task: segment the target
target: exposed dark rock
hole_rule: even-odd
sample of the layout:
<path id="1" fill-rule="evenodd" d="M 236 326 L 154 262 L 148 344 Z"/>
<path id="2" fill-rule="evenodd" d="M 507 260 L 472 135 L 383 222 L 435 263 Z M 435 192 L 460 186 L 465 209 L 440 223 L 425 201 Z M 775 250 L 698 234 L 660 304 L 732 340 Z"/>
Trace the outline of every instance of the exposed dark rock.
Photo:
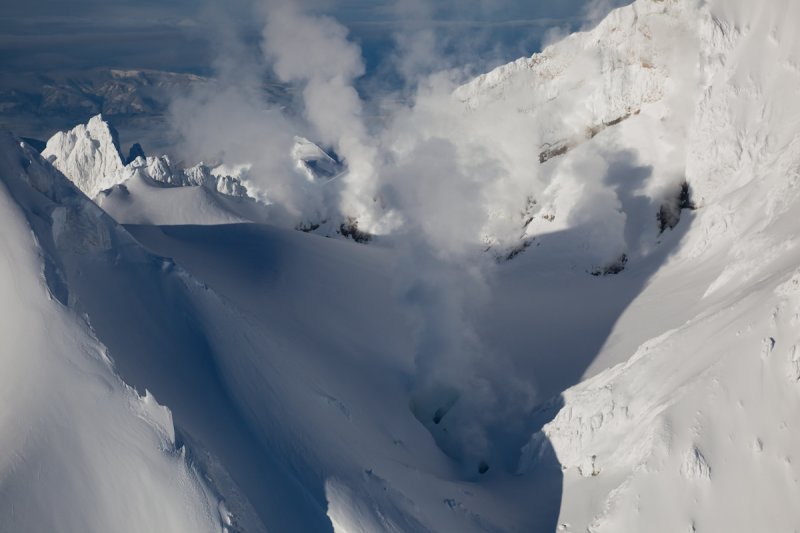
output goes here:
<path id="1" fill-rule="evenodd" d="M 627 264 L 628 260 L 627 254 L 622 254 L 615 262 L 605 267 L 594 269 L 596 270 L 591 271 L 591 275 L 598 277 L 601 276 L 616 275 L 622 272 L 625 268 Z"/>
<path id="2" fill-rule="evenodd" d="M 584 135 L 579 135 L 573 138 L 544 144 L 540 153 L 539 157 L 540 165 L 553 158 L 561 156 L 565 154 L 583 142 L 593 138 L 601 132 L 610 127 L 618 125 L 631 117 L 639 114 L 641 110 L 636 110 L 627 113 L 615 119 L 598 124 L 587 128 Z"/>
<path id="3" fill-rule="evenodd" d="M 318 223 L 307 222 L 303 222 L 298 224 L 295 228 L 296 230 L 301 231 L 305 233 L 310 233 L 316 231 L 322 225 Z"/>
<path id="4" fill-rule="evenodd" d="M 135 143 L 129 148 L 129 153 L 127 159 L 123 162 L 127 165 L 139 157 L 145 158 L 145 153 L 142 147 L 139 143 Z"/>
<path id="5" fill-rule="evenodd" d="M 44 150 L 46 146 L 46 142 L 38 139 L 23 137 L 19 137 L 23 141 L 39 153 L 40 153 Z"/>
<path id="6" fill-rule="evenodd" d="M 340 225 L 339 232 L 342 236 L 349 238 L 358 243 L 364 244 L 370 242 L 373 236 L 371 234 L 362 231 L 358 229 L 358 221 L 352 218 L 349 218 Z"/>
<path id="7" fill-rule="evenodd" d="M 672 230 L 677 226 L 680 221 L 682 211 L 686 209 L 695 210 L 696 206 L 692 199 L 692 195 L 691 188 L 688 182 L 683 182 L 678 195 L 668 201 L 661 206 L 657 215 L 657 220 L 660 233 L 662 233 L 668 229 Z"/>

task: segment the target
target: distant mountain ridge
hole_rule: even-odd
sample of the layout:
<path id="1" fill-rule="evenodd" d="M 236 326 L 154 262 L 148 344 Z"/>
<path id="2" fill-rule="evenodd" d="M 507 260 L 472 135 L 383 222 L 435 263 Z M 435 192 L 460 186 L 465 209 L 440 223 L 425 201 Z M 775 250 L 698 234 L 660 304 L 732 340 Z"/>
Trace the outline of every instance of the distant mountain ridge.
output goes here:
<path id="1" fill-rule="evenodd" d="M 184 93 L 214 82 L 211 78 L 195 74 L 142 69 L 95 69 L 88 71 L 74 72 L 70 71 L 41 74 L 0 74 L 0 126 L 40 140 L 48 138 L 56 131 L 71 128 L 78 123 L 84 123 L 92 116 L 100 114 L 110 118 L 123 132 L 127 144 L 130 130 L 133 137 L 161 121 L 174 94 Z M 287 88 L 266 82 L 263 87 L 265 99 L 282 102 L 287 100 Z"/>

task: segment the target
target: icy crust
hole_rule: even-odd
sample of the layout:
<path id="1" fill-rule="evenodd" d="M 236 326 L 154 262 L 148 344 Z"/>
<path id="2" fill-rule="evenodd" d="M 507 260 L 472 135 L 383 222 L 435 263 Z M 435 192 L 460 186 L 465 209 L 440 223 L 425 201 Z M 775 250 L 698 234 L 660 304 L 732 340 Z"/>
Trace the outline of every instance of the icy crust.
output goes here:
<path id="1" fill-rule="evenodd" d="M 142 398 L 117 377 L 104 347 L 96 340 L 84 320 L 57 300 L 66 300 L 58 254 L 106 252 L 124 239 L 114 234 L 113 222 L 28 146 L 6 133 L 0 133 L 0 210 L 3 219 L 2 260 L 0 264 L 0 301 L 10 305 L 0 323 L 0 401 L 0 492 L 0 531 L 130 531 L 223 532 L 224 522 L 217 499 L 186 461 L 183 450 L 176 447 L 171 414 L 148 393 Z"/>
<path id="2" fill-rule="evenodd" d="M 102 115 L 96 115 L 85 125 L 79 125 L 67 132 L 58 132 L 48 142 L 42 155 L 60 171 L 71 179 L 87 196 L 92 197 L 101 191 L 119 183 L 119 174 L 125 166 L 119 145 L 117 133 L 108 123 L 104 121 Z"/>
<path id="3" fill-rule="evenodd" d="M 592 136 L 592 130 L 619 123 L 648 105 L 665 100 L 681 81 L 676 74 L 694 65 L 697 47 L 693 44 L 697 39 L 695 29 L 701 10 L 691 1 L 663 0 L 641 0 L 629 6 L 615 10 L 591 31 L 573 34 L 529 58 L 523 58 L 498 68 L 459 88 L 454 95 L 471 110 L 506 101 L 513 102 L 520 112 L 529 116 L 541 130 L 542 147 L 546 149 Z"/>

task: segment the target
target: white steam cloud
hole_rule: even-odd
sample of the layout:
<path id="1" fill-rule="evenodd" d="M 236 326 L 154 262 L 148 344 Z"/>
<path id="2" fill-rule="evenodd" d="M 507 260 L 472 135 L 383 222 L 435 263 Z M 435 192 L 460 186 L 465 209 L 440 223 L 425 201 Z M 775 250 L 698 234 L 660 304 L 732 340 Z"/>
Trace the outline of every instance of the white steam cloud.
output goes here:
<path id="1" fill-rule="evenodd" d="M 333 147 L 345 159 L 348 168 L 341 200 L 341 210 L 359 221 L 362 231 L 381 232 L 379 215 L 375 213 L 375 185 L 377 149 L 371 142 L 363 118 L 363 103 L 354 86 L 355 80 L 364 74 L 364 66 L 359 47 L 348 40 L 348 30 L 332 18 L 304 13 L 296 2 L 279 0 L 267 2 L 264 9 L 266 20 L 262 45 L 265 56 L 270 60 L 275 73 L 281 81 L 301 85 L 304 115 L 318 140 Z"/>
<path id="2" fill-rule="evenodd" d="M 237 45 L 225 46 L 217 68 L 219 81 L 175 103 L 172 113 L 188 154 L 219 158 L 230 165 L 250 163 L 249 186 L 262 191 L 271 202 L 284 207 L 297 221 L 355 218 L 360 230 L 376 234 L 392 234 L 396 245 L 395 289 L 416 335 L 416 382 L 412 397 L 416 416 L 429 427 L 445 451 L 471 465 L 491 459 L 491 427 L 522 419 L 533 406 L 535 395 L 529 381 L 519 379 L 502 354 L 494 353 L 477 336 L 473 312 L 486 301 L 497 255 L 522 242 L 532 200 L 548 197 L 548 183 L 558 178 L 544 173 L 538 157 L 544 131 L 563 129 L 564 123 L 582 118 L 578 101 L 563 98 L 554 104 L 562 110 L 553 123 L 532 129 L 530 116 L 520 112 L 519 100 L 535 108 L 542 103 L 527 97 L 528 85 L 510 86 L 505 97 L 481 106 L 470 105 L 471 90 L 458 90 L 464 71 L 450 69 L 440 41 L 431 27 L 398 32 L 395 60 L 411 95 L 404 104 L 388 98 L 381 106 L 382 120 L 368 123 L 356 83 L 365 71 L 361 51 L 340 23 L 290 0 L 270 0 L 257 4 L 256 11 L 264 20 L 260 58 L 248 57 Z M 619 254 L 625 223 L 615 191 L 602 186 L 605 168 L 592 157 L 565 170 L 569 175 L 586 173 L 586 180 L 572 185 L 589 190 L 599 203 L 565 207 L 564 220 L 598 228 L 598 242 L 610 244 L 597 250 L 597 262 Z M 298 175 L 289 154 L 296 133 L 334 149 L 348 167 L 345 175 L 324 185 L 310 183 Z M 299 117 L 264 103 L 262 74 L 267 69 L 299 90 Z M 423 0 L 397 0 L 394 9 L 408 19 L 429 17 L 432 6 Z M 569 177 L 559 180 L 569 187 Z"/>

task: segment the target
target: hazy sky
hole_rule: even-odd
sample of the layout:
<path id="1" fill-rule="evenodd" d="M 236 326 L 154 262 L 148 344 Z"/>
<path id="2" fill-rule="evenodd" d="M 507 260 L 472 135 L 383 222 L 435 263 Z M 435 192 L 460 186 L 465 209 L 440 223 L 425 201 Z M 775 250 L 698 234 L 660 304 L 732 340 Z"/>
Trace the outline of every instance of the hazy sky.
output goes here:
<path id="1" fill-rule="evenodd" d="M 78 69 L 94 67 L 153 68 L 183 71 L 205 71 L 214 55 L 215 34 L 221 24 L 236 27 L 243 37 L 255 43 L 260 31 L 253 23 L 252 2 L 245 0 L 38 0 L 29 1 L 0 0 L 0 69 L 7 71 L 45 71 L 55 69 Z M 392 34 L 433 25 L 454 53 L 483 55 L 489 58 L 508 59 L 535 52 L 547 30 L 553 27 L 578 28 L 586 21 L 586 0 L 373 0 L 313 0 L 311 9 L 334 16 L 350 29 L 352 37 L 362 45 L 369 70 L 373 72 L 392 45 Z M 627 2 L 623 0 L 590 0 L 595 4 L 605 4 L 600 10 Z M 405 8 L 425 6 L 426 16 L 413 15 L 421 10 Z"/>

